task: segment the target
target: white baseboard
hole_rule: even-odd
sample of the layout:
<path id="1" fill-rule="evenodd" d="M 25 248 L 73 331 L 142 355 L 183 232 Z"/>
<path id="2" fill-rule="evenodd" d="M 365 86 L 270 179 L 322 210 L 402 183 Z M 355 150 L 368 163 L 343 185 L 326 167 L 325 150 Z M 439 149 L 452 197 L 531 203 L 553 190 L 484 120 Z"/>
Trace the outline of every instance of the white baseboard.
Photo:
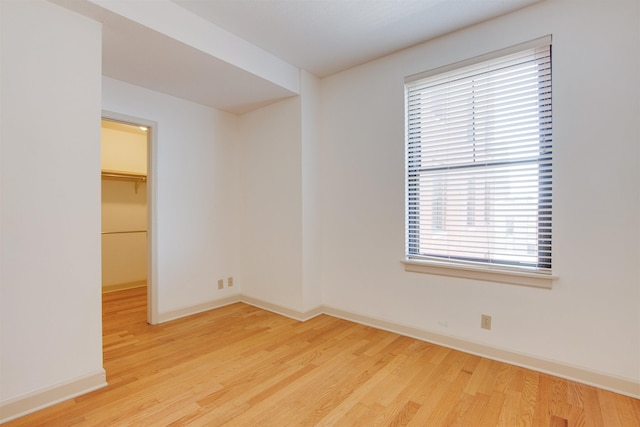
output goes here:
<path id="1" fill-rule="evenodd" d="M 102 288 L 102 293 L 108 293 L 117 291 L 130 289 L 142 287 L 147 287 L 147 280 L 142 280 L 144 281 L 139 281 L 123 283 L 114 284 L 108 285 L 104 285 Z"/>
<path id="2" fill-rule="evenodd" d="M 235 303 L 241 302 L 303 322 L 321 314 L 325 314 L 369 326 L 498 361 L 530 369 L 640 399 L 640 382 L 559 362 L 495 347 L 480 343 L 427 331 L 396 323 L 327 306 L 320 306 L 304 312 L 291 309 L 255 298 L 240 294 L 230 297 L 160 314 L 158 323 L 162 323 Z M 92 374 L 0 403 L 0 424 L 38 410 L 106 386 L 106 376 L 104 369 Z"/>
<path id="3" fill-rule="evenodd" d="M 322 307 L 316 307 L 315 309 L 305 312 L 298 311 L 274 304 L 259 299 L 239 294 L 222 299 L 214 300 L 206 303 L 158 314 L 158 323 L 162 323 L 221 307 L 240 302 L 278 314 L 296 320 L 304 322 L 322 313 Z"/>
<path id="4" fill-rule="evenodd" d="M 100 371 L 43 389 L 0 403 L 0 424 L 18 418 L 27 414 L 95 390 L 107 386 L 105 370 L 100 368 Z"/>
<path id="5" fill-rule="evenodd" d="M 171 320 L 237 302 L 241 302 L 300 321 L 306 321 L 321 314 L 325 314 L 428 342 L 494 360 L 530 369 L 614 392 L 635 398 L 640 398 L 640 382 L 555 361 L 491 346 L 484 344 L 416 328 L 364 315 L 357 314 L 327 306 L 319 306 L 311 310 L 303 312 L 291 309 L 255 298 L 240 294 L 234 297 L 188 308 L 161 315 L 161 322 Z"/>
<path id="6" fill-rule="evenodd" d="M 240 301 L 253 306 L 296 320 L 304 322 L 323 313 L 323 307 L 319 306 L 311 310 L 304 312 L 290 309 L 254 298 L 243 295 L 241 294 Z"/>
<path id="7" fill-rule="evenodd" d="M 199 313 L 243 301 L 239 295 L 235 295 L 223 299 L 215 300 L 205 303 L 187 307 L 158 314 L 158 323 L 162 323 Z"/>
<path id="8" fill-rule="evenodd" d="M 322 312 L 329 315 L 424 341 L 494 360 L 514 365 L 600 388 L 635 398 L 640 398 L 640 382 L 567 364 L 560 362 L 490 346 L 480 343 L 444 335 L 399 324 L 367 316 L 356 314 L 331 307 L 323 306 Z"/>

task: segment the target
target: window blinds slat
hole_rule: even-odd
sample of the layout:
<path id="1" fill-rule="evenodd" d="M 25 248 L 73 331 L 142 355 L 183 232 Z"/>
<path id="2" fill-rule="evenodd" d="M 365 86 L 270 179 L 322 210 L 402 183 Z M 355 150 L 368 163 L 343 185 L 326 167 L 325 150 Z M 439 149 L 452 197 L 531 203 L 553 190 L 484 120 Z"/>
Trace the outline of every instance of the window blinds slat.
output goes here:
<path id="1" fill-rule="evenodd" d="M 462 262 L 476 262 L 536 269 L 543 272 L 551 269 L 552 150 L 551 145 L 551 55 L 549 40 L 545 40 L 542 47 L 538 41 L 534 47 L 523 51 L 513 51 L 490 61 L 447 70 L 443 73 L 409 78 L 406 84 L 407 120 L 407 257 L 413 259 L 443 259 Z"/>

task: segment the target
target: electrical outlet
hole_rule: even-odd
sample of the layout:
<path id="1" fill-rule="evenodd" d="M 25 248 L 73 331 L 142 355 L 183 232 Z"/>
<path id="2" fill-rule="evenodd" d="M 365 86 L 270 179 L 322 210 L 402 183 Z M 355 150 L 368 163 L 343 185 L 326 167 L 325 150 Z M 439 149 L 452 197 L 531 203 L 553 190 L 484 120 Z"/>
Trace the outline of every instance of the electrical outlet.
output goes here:
<path id="1" fill-rule="evenodd" d="M 489 330 L 491 329 L 491 316 L 483 314 L 481 316 L 481 328 Z"/>
<path id="2" fill-rule="evenodd" d="M 228 277 L 227 282 L 228 287 L 232 287 L 234 283 L 233 282 L 233 277 Z"/>
<path id="3" fill-rule="evenodd" d="M 224 287 L 224 283 L 223 279 L 219 279 L 218 282 L 218 289 L 223 289 Z"/>

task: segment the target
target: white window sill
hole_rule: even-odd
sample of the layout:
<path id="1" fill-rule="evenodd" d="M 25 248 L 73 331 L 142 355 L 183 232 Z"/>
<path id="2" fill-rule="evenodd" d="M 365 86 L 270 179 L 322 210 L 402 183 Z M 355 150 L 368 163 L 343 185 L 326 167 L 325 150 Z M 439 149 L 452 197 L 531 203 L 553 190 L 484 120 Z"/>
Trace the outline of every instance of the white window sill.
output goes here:
<path id="1" fill-rule="evenodd" d="M 405 271 L 418 273 L 439 275 L 494 282 L 551 289 L 553 280 L 558 278 L 549 274 L 541 273 L 492 268 L 477 266 L 460 265 L 452 263 L 429 261 L 407 260 L 403 260 Z"/>

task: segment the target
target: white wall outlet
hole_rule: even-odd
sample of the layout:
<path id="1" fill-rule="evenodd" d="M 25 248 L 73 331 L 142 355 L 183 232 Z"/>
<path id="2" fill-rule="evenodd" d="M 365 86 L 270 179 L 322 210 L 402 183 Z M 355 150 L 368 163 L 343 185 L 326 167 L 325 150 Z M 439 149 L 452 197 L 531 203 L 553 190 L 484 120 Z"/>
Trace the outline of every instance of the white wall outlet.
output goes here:
<path id="1" fill-rule="evenodd" d="M 224 287 L 224 283 L 223 279 L 219 279 L 218 282 L 218 289 L 223 289 Z"/>
<path id="2" fill-rule="evenodd" d="M 227 282 L 228 287 L 232 287 L 234 283 L 233 282 L 233 277 L 228 277 Z"/>
<path id="3" fill-rule="evenodd" d="M 491 330 L 491 316 L 483 314 L 481 316 L 481 328 L 489 330 Z"/>

